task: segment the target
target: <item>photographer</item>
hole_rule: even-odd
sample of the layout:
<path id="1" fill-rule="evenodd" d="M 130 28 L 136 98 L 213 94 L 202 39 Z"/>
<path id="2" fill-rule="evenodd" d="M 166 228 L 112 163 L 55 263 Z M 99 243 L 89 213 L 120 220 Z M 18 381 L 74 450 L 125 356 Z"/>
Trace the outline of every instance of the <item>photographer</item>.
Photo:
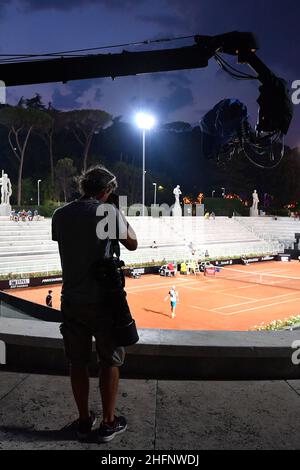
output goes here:
<path id="1" fill-rule="evenodd" d="M 125 292 L 119 280 L 120 268 L 114 269 L 115 262 L 114 253 L 119 254 L 119 240 L 129 251 L 137 250 L 137 241 L 135 233 L 117 207 L 117 197 L 113 193 L 117 187 L 116 177 L 103 166 L 99 165 L 85 171 L 79 179 L 79 186 L 82 197 L 56 210 L 53 215 L 52 224 L 52 239 L 58 242 L 61 260 L 63 281 L 61 303 L 63 322 L 61 329 L 64 341 L 66 355 L 70 363 L 70 371 L 73 394 L 79 411 L 78 439 L 87 439 L 96 421 L 94 413 L 89 411 L 88 405 L 89 385 L 88 365 L 92 350 L 92 337 L 95 337 L 100 366 L 100 389 L 103 411 L 103 419 L 99 429 L 99 441 L 108 442 L 118 434 L 126 430 L 127 425 L 124 416 L 116 417 L 114 413 L 119 379 L 119 367 L 123 364 L 125 353 L 123 347 L 118 346 L 114 335 L 116 320 L 121 313 L 131 318 Z M 98 237 L 97 226 L 103 217 L 97 215 L 99 207 L 104 204 L 109 214 L 108 224 L 116 225 L 118 234 L 115 238 L 111 237 L 109 229 L 106 237 Z"/>

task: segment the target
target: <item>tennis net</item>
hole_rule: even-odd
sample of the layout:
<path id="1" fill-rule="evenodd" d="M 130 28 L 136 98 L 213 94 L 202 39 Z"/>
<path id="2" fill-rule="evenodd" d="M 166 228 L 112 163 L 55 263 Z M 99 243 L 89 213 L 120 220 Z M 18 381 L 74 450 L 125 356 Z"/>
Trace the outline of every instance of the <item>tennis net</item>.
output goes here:
<path id="1" fill-rule="evenodd" d="M 296 277 L 277 274 L 273 274 L 257 272 L 240 270 L 229 267 L 222 267 L 218 273 L 216 277 L 239 282 L 244 283 L 249 283 L 266 285 L 281 288 L 296 290 L 300 290 L 300 277 Z"/>

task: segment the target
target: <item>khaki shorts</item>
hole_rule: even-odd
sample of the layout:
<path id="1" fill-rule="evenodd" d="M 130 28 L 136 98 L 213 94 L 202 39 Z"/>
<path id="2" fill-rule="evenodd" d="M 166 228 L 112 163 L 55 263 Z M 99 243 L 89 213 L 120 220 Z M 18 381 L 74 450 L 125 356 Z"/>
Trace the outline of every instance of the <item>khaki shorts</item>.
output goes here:
<path id="1" fill-rule="evenodd" d="M 100 364 L 107 367 L 115 366 L 119 367 L 124 363 L 125 351 L 123 347 L 117 347 L 113 339 L 114 313 L 104 304 L 74 304 L 64 299 L 61 304 L 61 309 L 63 320 L 60 329 L 64 342 L 66 357 L 72 365 L 80 367 L 87 366 L 91 359 L 92 349 L 92 338 L 94 337 L 96 341 L 96 348 Z"/>

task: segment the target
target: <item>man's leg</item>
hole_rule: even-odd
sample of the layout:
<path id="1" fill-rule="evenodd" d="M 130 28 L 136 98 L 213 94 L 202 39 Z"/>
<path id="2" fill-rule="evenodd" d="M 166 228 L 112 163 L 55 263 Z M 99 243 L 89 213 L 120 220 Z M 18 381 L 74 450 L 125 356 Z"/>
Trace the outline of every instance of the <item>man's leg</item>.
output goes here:
<path id="1" fill-rule="evenodd" d="M 100 377 L 100 381 L 99 383 L 102 401 L 103 413 L 103 422 L 107 423 L 108 422 L 110 423 L 114 421 L 116 400 L 118 388 L 119 380 L 119 368 L 115 366 L 113 367 L 101 366 Z"/>
<path id="2" fill-rule="evenodd" d="M 79 421 L 87 421 L 89 418 L 88 400 L 89 394 L 89 375 L 87 367 L 81 367 L 70 365 L 70 374 L 73 393 L 74 397 L 79 413 Z"/>

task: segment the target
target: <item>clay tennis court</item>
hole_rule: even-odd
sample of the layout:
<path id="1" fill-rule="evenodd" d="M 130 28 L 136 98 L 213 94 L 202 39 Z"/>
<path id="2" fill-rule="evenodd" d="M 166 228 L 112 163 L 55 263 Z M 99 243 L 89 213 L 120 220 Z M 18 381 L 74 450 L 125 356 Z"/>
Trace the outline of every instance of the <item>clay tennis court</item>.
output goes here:
<path id="1" fill-rule="evenodd" d="M 276 319 L 282 319 L 300 313 L 300 263 L 295 261 L 287 263 L 271 261 L 244 266 L 239 265 L 225 268 L 214 276 L 206 277 L 202 274 L 183 276 L 178 274 L 176 278 L 162 277 L 158 275 L 145 275 L 138 279 L 126 278 L 126 289 L 131 310 L 139 328 L 152 328 L 184 330 L 250 330 L 263 322 L 267 323 Z M 53 289 L 53 306 L 59 309 L 61 285 L 37 288 L 9 290 L 10 294 L 45 305 L 45 299 L 49 289 Z M 170 303 L 164 299 L 173 284 L 179 294 L 179 302 L 176 309 L 176 318 L 172 319 L 170 315 Z M 230 276 L 234 279 L 227 279 L 223 276 Z M 264 282 L 259 285 L 255 282 Z"/>

